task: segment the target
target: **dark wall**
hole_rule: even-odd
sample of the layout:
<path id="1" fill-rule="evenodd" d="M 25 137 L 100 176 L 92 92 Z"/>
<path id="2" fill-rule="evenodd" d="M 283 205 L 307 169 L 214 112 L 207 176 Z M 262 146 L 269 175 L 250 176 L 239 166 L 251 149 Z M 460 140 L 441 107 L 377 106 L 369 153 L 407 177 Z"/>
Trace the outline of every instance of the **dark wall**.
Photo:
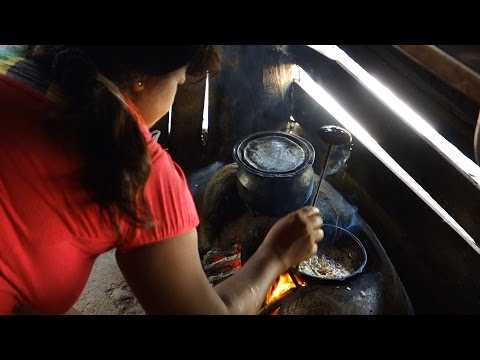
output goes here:
<path id="1" fill-rule="evenodd" d="M 201 129 L 203 117 L 203 111 L 205 91 L 205 80 L 189 79 L 189 82 L 178 88 L 174 103 L 172 107 L 172 118 L 170 126 L 170 134 L 168 130 L 169 115 L 168 114 L 158 121 L 151 130 L 160 130 L 161 134 L 158 142 L 169 151 L 175 161 L 181 165 L 183 169 L 187 174 L 196 169 L 203 166 L 205 162 L 206 150 L 201 141 Z"/>
<path id="2" fill-rule="evenodd" d="M 213 79 L 212 88 L 211 117 L 213 121 L 211 132 L 211 140 L 208 145 L 210 157 L 228 162 L 233 161 L 231 155 L 233 147 L 238 140 L 247 135 L 260 131 L 277 130 L 286 124 L 290 113 L 289 88 L 291 81 L 291 59 L 286 51 L 288 47 L 277 45 L 223 45 L 222 71 Z"/>
<path id="3" fill-rule="evenodd" d="M 225 45 L 217 47 L 222 65 L 219 73 L 210 79 L 209 114 L 209 130 L 207 144 L 202 147 L 201 134 L 205 81 L 195 84 L 189 84 L 179 87 L 173 109 L 173 118 L 170 138 L 166 138 L 166 117 L 156 125 L 154 129 L 162 129 L 161 143 L 168 148 L 176 161 L 189 173 L 214 161 L 232 162 L 231 153 L 236 142 L 244 136 L 258 131 L 279 129 L 286 124 L 290 113 L 290 100 L 288 91 L 291 81 L 290 65 L 291 61 L 285 46 L 275 45 Z"/>

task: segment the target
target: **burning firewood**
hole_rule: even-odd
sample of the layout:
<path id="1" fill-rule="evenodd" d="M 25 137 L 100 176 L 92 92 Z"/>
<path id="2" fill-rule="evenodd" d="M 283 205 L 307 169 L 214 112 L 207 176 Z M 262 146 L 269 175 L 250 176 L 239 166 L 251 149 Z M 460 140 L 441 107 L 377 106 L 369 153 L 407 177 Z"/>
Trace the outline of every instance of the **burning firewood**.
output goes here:
<path id="1" fill-rule="evenodd" d="M 202 260 L 203 269 L 208 277 L 211 284 L 215 284 L 228 277 L 234 274 L 242 265 L 241 258 L 241 244 L 236 244 L 231 247 L 232 248 L 227 250 L 213 249 L 208 251 L 204 256 Z"/>

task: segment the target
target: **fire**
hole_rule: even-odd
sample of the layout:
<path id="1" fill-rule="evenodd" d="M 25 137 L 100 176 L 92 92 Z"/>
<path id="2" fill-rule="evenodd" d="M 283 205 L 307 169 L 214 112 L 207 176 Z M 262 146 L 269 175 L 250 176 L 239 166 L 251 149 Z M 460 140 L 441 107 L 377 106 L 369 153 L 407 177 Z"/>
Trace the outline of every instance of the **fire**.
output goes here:
<path id="1" fill-rule="evenodd" d="M 265 303 L 268 304 L 276 300 L 282 296 L 286 292 L 290 289 L 295 287 L 295 285 L 288 273 L 281 274 L 272 286 L 268 292 L 266 298 Z M 298 283 L 302 286 L 306 286 L 306 283 L 296 279 Z"/>

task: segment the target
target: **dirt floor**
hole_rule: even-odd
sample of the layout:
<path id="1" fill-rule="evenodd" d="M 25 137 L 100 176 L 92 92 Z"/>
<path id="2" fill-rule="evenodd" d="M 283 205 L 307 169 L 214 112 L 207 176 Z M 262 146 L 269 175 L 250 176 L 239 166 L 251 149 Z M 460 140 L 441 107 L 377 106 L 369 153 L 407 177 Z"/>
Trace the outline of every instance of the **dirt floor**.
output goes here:
<path id="1" fill-rule="evenodd" d="M 145 313 L 142 308 L 135 298 L 119 269 L 116 263 L 115 256 L 115 249 L 98 257 L 96 261 L 92 272 L 85 288 L 74 307 L 83 314 L 90 315 L 140 315 Z"/>

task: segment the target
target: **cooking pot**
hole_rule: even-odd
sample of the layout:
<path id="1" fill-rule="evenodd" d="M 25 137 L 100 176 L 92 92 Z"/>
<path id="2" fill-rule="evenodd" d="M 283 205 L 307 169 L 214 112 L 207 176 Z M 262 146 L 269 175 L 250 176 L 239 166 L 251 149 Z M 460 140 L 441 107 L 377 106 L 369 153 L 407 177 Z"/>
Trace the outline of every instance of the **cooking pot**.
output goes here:
<path id="1" fill-rule="evenodd" d="M 298 136 L 280 131 L 265 131 L 252 134 L 242 139 L 233 147 L 233 158 L 238 165 L 237 176 L 237 187 L 239 195 L 247 206 L 253 211 L 265 215 L 279 217 L 304 206 L 312 195 L 314 180 L 314 172 L 312 167 L 315 157 L 315 151 L 310 142 Z"/>
<path id="2" fill-rule="evenodd" d="M 331 224 L 324 224 L 322 228 L 324 232 L 324 238 L 318 243 L 318 247 L 316 255 L 300 264 L 296 269 L 297 273 L 301 279 L 307 282 L 322 283 L 327 283 L 347 280 L 362 272 L 367 262 L 367 253 L 361 241 L 351 232 L 341 227 Z"/>

